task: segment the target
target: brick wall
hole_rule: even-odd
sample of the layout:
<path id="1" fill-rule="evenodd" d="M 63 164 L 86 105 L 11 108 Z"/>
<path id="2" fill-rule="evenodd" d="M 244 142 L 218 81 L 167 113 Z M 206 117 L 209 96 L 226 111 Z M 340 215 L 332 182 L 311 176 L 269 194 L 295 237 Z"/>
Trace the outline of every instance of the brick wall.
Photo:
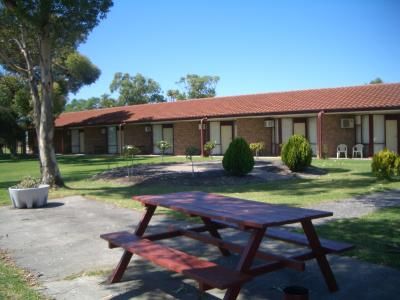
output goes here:
<path id="1" fill-rule="evenodd" d="M 343 118 L 352 118 L 352 115 L 325 115 L 323 121 L 323 131 L 322 144 L 327 146 L 328 154 L 329 157 L 336 157 L 336 149 L 339 144 L 346 144 L 348 149 L 348 155 L 351 155 L 351 149 L 355 144 L 355 128 L 341 128 L 340 119 Z M 325 147 L 323 145 L 323 150 Z"/>
<path id="2" fill-rule="evenodd" d="M 84 152 L 88 154 L 103 154 L 108 152 L 107 145 L 107 135 L 104 127 L 87 127 L 85 128 L 84 129 L 84 133 L 85 147 Z M 102 128 L 104 133 L 102 133 Z"/>
<path id="3" fill-rule="evenodd" d="M 264 118 L 255 118 L 253 119 L 239 119 L 236 121 L 237 129 L 237 136 L 245 139 L 249 143 L 262 142 L 265 144 L 265 148 L 260 155 L 272 155 L 272 128 L 268 128 L 264 127 Z"/>
<path id="4" fill-rule="evenodd" d="M 145 126 L 147 125 L 125 125 L 124 128 L 124 139 L 123 144 L 126 145 L 133 145 L 140 148 L 142 154 L 150 154 L 153 152 L 152 145 L 152 132 L 145 132 Z"/>
<path id="5" fill-rule="evenodd" d="M 174 155 L 184 155 L 186 148 L 190 146 L 194 146 L 200 150 L 201 147 L 200 142 L 200 131 L 198 127 L 199 122 L 182 122 L 174 124 Z"/>

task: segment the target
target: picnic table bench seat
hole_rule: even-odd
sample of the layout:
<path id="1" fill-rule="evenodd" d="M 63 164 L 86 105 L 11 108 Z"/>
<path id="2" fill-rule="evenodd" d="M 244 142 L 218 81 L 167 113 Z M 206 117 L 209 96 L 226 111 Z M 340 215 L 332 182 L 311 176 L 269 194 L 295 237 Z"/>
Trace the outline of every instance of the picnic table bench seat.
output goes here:
<path id="1" fill-rule="evenodd" d="M 287 242 L 292 243 L 303 246 L 309 246 L 309 242 L 307 238 L 304 233 L 300 233 L 289 231 L 288 230 L 276 227 L 268 227 L 267 232 L 266 230 L 265 236 L 274 239 Z M 340 253 L 354 248 L 354 245 L 348 243 L 342 242 L 321 238 L 319 240 L 323 249 L 327 253 Z M 219 221 L 212 221 L 222 226 L 231 227 L 236 228 L 237 226 L 228 222 L 217 220 Z"/>
<path id="2" fill-rule="evenodd" d="M 158 265 L 167 269 L 184 275 L 199 282 L 200 286 L 222 289 L 226 289 L 230 287 L 239 285 L 251 279 L 251 276 L 245 274 L 219 265 L 215 263 L 196 257 L 186 253 L 138 236 L 126 231 L 102 234 L 100 237 L 108 241 L 110 248 L 120 247 L 131 253 L 142 257 Z"/>

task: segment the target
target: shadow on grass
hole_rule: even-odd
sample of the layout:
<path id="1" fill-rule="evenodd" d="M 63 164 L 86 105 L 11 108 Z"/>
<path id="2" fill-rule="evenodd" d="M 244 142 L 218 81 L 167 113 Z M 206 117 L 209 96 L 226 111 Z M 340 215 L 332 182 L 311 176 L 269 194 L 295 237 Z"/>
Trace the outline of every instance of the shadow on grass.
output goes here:
<path id="1" fill-rule="evenodd" d="M 346 252 L 345 255 L 357 257 L 363 260 L 400 269 L 400 262 L 399 258 L 400 252 L 400 207 L 393 207 L 389 208 L 384 208 L 369 216 L 363 218 L 340 220 L 323 225 L 317 226 L 317 231 L 321 237 L 346 241 L 352 243 L 356 246 L 354 250 Z"/>

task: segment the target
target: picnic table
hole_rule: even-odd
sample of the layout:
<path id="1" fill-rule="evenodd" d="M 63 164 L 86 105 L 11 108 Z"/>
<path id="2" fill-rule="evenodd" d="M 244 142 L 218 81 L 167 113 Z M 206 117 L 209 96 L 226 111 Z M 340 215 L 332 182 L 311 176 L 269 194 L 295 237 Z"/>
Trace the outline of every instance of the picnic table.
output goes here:
<path id="1" fill-rule="evenodd" d="M 202 292 L 213 288 L 226 289 L 224 299 L 236 299 L 243 284 L 257 276 L 284 268 L 288 268 L 304 272 L 306 260 L 316 259 L 328 288 L 332 292 L 338 290 L 338 286 L 326 256 L 329 253 L 337 253 L 353 248 L 350 244 L 323 239 L 319 238 L 312 223 L 313 219 L 332 216 L 331 212 L 283 206 L 222 196 L 203 192 L 182 192 L 170 194 L 134 196 L 133 199 L 142 203 L 146 209 L 134 233 L 124 231 L 104 234 L 100 237 L 107 240 L 110 248 L 120 247 L 124 249 L 123 255 L 109 279 L 110 283 L 120 282 L 133 254 L 137 255 L 167 269 L 181 274 L 197 281 Z M 183 236 L 218 247 L 223 256 L 229 256 L 232 252 L 240 254 L 236 267 L 232 269 L 167 246 L 157 242 L 161 240 L 170 239 L 179 236 Z M 145 235 L 146 229 L 158 205 L 187 215 L 191 217 L 199 217 L 203 224 L 185 228 L 171 228 L 161 232 Z M 259 246 L 265 237 L 309 247 L 306 252 L 302 251 L 290 256 L 286 256 L 259 250 Z M 246 245 L 233 243 L 222 238 L 220 231 L 227 228 L 234 228 L 248 233 L 249 237 Z M 290 232 L 276 227 L 299 222 L 304 230 L 304 234 Z M 253 265 L 255 259 L 263 261 L 265 263 Z"/>

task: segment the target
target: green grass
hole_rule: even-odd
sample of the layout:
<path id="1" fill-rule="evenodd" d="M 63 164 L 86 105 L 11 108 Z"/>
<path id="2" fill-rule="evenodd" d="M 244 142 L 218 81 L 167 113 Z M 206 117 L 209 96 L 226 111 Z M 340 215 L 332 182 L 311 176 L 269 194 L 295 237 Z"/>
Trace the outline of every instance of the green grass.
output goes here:
<path id="1" fill-rule="evenodd" d="M 34 300 L 45 299 L 39 293 L 29 286 L 23 278 L 24 273 L 13 265 L 6 263 L 0 258 L 0 299 L 12 299 L 19 300 L 17 299 L 26 300 Z"/>
<path id="2" fill-rule="evenodd" d="M 318 226 L 317 231 L 319 235 L 326 238 L 347 241 L 355 245 L 355 249 L 345 253 L 346 256 L 356 257 L 363 260 L 400 269 L 400 207 L 394 207 L 390 208 L 385 208 L 364 217 L 352 219 L 347 219 L 329 223 L 324 225 Z"/>

